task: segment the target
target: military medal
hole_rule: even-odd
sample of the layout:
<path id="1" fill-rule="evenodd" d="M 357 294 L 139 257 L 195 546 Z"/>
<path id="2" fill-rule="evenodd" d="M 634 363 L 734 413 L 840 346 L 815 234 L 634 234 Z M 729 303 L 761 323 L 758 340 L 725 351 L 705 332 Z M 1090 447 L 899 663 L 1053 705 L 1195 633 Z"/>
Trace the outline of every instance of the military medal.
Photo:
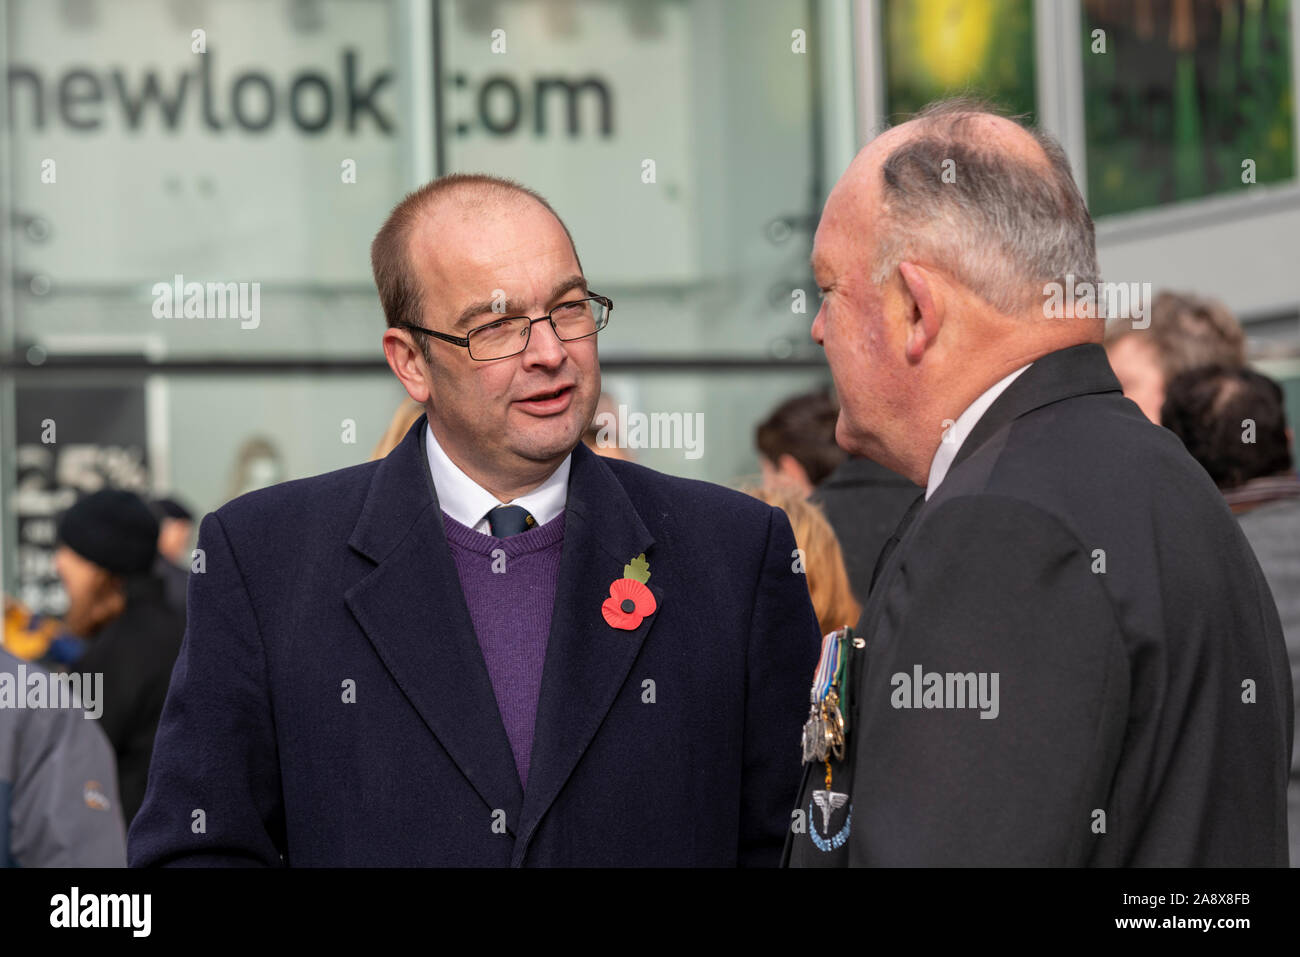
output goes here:
<path id="1" fill-rule="evenodd" d="M 824 789 L 814 790 L 808 811 L 811 817 L 814 806 L 821 812 L 821 835 L 810 821 L 809 834 L 814 844 L 822 851 L 829 851 L 842 846 L 849 834 L 849 820 L 833 837 L 830 833 L 832 813 L 848 804 L 849 795 L 832 789 L 832 758 L 842 762 L 845 756 L 847 699 L 848 687 L 847 675 L 848 643 L 853 640 L 852 629 L 845 627 L 824 636 L 819 663 L 810 693 L 810 713 L 804 727 L 802 741 L 803 763 L 825 763 Z"/>
<path id="2" fill-rule="evenodd" d="M 829 762 L 831 756 L 843 761 L 846 729 L 841 702 L 841 691 L 845 688 L 846 646 L 851 637 L 851 629 L 846 627 L 825 635 L 818 667 L 810 693 L 810 713 L 804 727 L 802 742 L 803 763 Z"/>

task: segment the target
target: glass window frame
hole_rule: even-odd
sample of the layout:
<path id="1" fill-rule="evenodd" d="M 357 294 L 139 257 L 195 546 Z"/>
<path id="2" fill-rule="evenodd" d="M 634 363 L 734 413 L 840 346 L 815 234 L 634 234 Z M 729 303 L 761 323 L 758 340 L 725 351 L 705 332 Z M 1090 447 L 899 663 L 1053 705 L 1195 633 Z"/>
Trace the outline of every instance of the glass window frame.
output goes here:
<path id="1" fill-rule="evenodd" d="M 1041 125 L 1060 141 L 1076 173 L 1079 187 L 1087 201 L 1082 42 L 1082 0 L 1034 0 L 1038 115 Z M 1157 207 L 1104 216 L 1096 221 L 1098 240 L 1126 240 L 1171 233 L 1194 226 L 1244 218 L 1285 208 L 1300 208 L 1300 174 L 1291 182 L 1259 185 L 1243 194 L 1215 194 Z M 880 0 L 852 0 L 859 89 L 858 126 L 862 145 L 885 121 L 884 41 Z M 1297 105 L 1294 142 L 1295 168 L 1300 172 L 1300 0 L 1291 0 L 1292 99 Z"/>

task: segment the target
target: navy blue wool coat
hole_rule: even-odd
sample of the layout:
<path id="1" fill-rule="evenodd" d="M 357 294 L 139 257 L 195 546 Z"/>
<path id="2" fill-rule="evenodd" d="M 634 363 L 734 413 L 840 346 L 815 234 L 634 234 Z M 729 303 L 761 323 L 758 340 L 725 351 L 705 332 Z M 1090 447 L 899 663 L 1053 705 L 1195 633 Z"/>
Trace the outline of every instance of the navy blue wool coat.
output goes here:
<path id="1" fill-rule="evenodd" d="M 800 782 L 799 738 L 820 636 L 785 514 L 737 492 L 599 458 L 580 444 L 573 453 L 561 564 L 545 661 L 527 791 L 522 788 L 448 545 L 425 456 L 423 415 L 386 459 L 252 492 L 205 516 L 199 530 L 206 571 L 189 576 L 188 626 L 158 732 L 145 802 L 128 835 L 130 864 L 349 866 L 776 866 Z M 657 609 L 630 632 L 609 626 L 600 609 L 625 564 L 644 552 Z"/>

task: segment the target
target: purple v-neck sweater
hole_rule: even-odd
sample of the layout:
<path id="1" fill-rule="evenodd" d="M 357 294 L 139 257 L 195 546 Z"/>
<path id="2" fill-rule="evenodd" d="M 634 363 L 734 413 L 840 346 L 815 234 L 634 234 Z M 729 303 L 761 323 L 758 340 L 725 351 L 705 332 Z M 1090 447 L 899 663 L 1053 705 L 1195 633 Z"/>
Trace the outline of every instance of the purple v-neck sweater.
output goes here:
<path id="1" fill-rule="evenodd" d="M 555 596 L 564 532 L 564 513 L 543 525 L 504 539 L 482 534 L 442 513 L 445 532 L 515 760 L 521 782 L 526 788 L 539 694 Z"/>

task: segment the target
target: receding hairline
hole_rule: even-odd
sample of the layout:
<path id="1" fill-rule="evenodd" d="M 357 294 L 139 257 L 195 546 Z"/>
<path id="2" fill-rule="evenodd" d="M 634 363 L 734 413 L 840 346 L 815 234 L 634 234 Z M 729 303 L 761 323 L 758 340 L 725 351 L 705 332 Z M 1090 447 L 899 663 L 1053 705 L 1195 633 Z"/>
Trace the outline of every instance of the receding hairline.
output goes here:
<path id="1" fill-rule="evenodd" d="M 846 173 L 850 181 L 841 180 L 832 190 L 832 195 L 843 185 L 848 185 L 847 196 L 841 195 L 857 213 L 865 205 L 876 205 L 868 212 L 888 216 L 888 198 L 885 193 L 884 172 L 886 164 L 896 152 L 919 140 L 933 138 L 957 141 L 976 149 L 990 149 L 1005 155 L 1008 160 L 1047 176 L 1053 172 L 1053 162 L 1046 145 L 1032 129 L 1021 124 L 1018 118 L 1001 114 L 993 103 L 969 97 L 960 97 L 936 102 L 897 124 L 883 128 L 858 152 Z M 983 122 L 1001 131 L 994 144 L 967 127 L 973 122 Z"/>
<path id="2" fill-rule="evenodd" d="M 486 180 L 466 179 L 443 184 L 441 180 L 433 182 L 441 187 L 425 195 L 412 210 L 412 219 L 416 222 L 432 217 L 449 208 L 471 212 L 485 212 L 534 205 L 546 211 L 559 220 L 559 216 L 548 202 L 532 191 L 511 181 L 490 179 Z"/>
<path id="3" fill-rule="evenodd" d="M 407 194 L 392 210 L 382 224 L 370 246 L 372 268 L 389 325 L 415 321 L 423 298 L 423 285 L 416 267 L 415 238 L 421 227 L 436 220 L 440 212 L 453 202 L 461 211 L 471 213 L 476 210 L 519 208 L 529 200 L 550 214 L 566 235 L 580 273 L 582 268 L 572 235 L 561 217 L 543 196 L 513 180 L 482 173 L 456 173 L 438 178 Z"/>
<path id="4" fill-rule="evenodd" d="M 1015 118 L 1000 113 L 990 104 L 969 100 L 942 101 L 934 110 L 924 110 L 899 128 L 917 124 L 913 135 L 920 136 L 939 134 L 980 147 L 988 148 L 1008 154 L 1017 161 L 1050 169 L 1051 161 L 1042 141 L 1032 129 L 1023 125 Z M 986 138 L 981 132 L 990 134 Z"/>
<path id="5" fill-rule="evenodd" d="M 850 170 L 835 187 L 835 211 L 850 220 L 866 217 L 874 224 L 873 283 L 896 268 L 900 255 L 923 255 L 927 248 L 958 271 L 958 278 L 988 302 L 1005 311 L 1017 310 L 1037 296 L 1005 292 L 1025 279 L 1027 290 L 1070 273 L 1090 280 L 1098 273 L 1092 223 L 1063 148 L 1047 131 L 1025 124 L 1027 117 L 1010 115 L 995 103 L 971 97 L 956 97 L 936 102 L 879 134 L 858 153 Z M 944 252 L 947 244 L 935 230 L 955 218 L 999 242 L 998 252 L 976 253 L 980 243 Z M 940 163 L 944 174 L 956 173 L 955 199 L 942 197 L 938 186 Z M 956 167 L 971 164 L 977 179 L 965 178 Z M 922 217 L 910 226 L 901 217 Z"/>
<path id="6" fill-rule="evenodd" d="M 411 194 L 404 202 L 412 201 L 403 230 L 403 249 L 409 267 L 413 268 L 412 246 L 419 228 L 437 223 L 445 214 L 490 214 L 533 206 L 549 214 L 563 229 L 576 255 L 576 247 L 566 225 L 551 205 L 539 194 L 511 180 L 479 174 L 454 174 L 434 181 L 422 189 Z"/>

